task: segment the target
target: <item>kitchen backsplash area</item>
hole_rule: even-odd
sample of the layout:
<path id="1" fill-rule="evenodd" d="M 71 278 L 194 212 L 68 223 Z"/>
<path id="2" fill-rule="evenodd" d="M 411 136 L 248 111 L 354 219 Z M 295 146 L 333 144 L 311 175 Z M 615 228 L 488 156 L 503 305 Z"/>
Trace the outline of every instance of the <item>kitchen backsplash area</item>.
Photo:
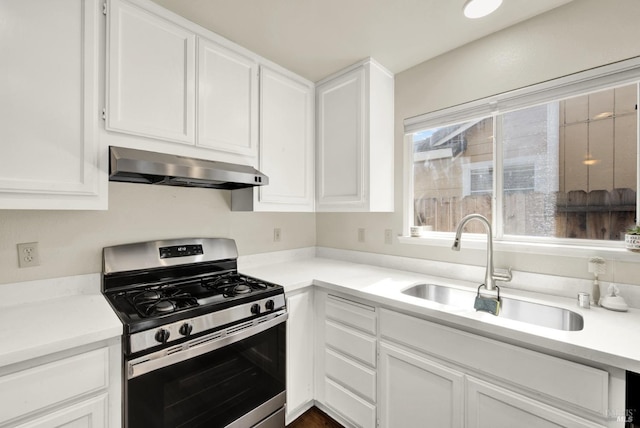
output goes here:
<path id="1" fill-rule="evenodd" d="M 125 183 L 109 183 L 109 211 L 0 210 L 0 284 L 102 272 L 102 247 L 149 240 L 182 237 L 228 237 L 236 240 L 240 254 L 251 254 L 311 246 L 315 246 L 315 215 L 311 213 L 274 213 L 230 212 L 230 191 L 226 190 L 162 187 Z M 38 242 L 40 266 L 19 269 L 16 243 Z M 274 232 L 276 228 L 280 229 L 280 240 L 274 243 Z"/>

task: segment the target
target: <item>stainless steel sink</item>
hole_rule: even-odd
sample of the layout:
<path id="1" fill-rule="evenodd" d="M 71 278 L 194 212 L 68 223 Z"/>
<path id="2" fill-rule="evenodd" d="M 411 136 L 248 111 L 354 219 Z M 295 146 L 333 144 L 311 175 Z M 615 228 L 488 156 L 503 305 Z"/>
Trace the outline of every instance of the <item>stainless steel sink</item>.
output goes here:
<path id="1" fill-rule="evenodd" d="M 579 331 L 583 329 L 584 323 L 582 316 L 567 309 L 524 301 L 501 296 L 500 312 L 497 316 L 505 318 L 554 329 L 569 331 Z M 476 295 L 476 291 L 470 291 L 434 284 L 418 284 L 403 291 L 401 293 L 411 296 L 436 302 L 441 304 L 463 308 L 473 309 Z"/>

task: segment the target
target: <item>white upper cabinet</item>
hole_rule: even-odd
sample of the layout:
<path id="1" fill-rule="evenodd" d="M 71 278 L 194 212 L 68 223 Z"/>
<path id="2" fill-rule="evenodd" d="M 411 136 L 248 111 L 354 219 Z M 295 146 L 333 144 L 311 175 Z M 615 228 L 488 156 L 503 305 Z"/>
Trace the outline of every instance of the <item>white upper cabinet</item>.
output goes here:
<path id="1" fill-rule="evenodd" d="M 319 82 L 316 89 L 317 133 L 317 211 L 393 211 L 393 162 L 394 76 L 373 60 L 369 59 Z"/>
<path id="2" fill-rule="evenodd" d="M 259 84 L 259 119 L 258 169 L 269 177 L 269 184 L 264 186 L 234 190 L 231 197 L 231 206 L 233 211 L 313 212 L 314 206 L 314 84 L 281 68 L 261 65 Z"/>
<path id="3" fill-rule="evenodd" d="M 313 154 L 314 134 L 314 84 L 207 30 L 147 0 L 109 0 L 109 39 L 108 96 L 106 118 L 108 132 L 105 138 L 111 144 L 227 162 L 249 164 L 260 168 L 269 178 L 269 185 L 259 190 L 243 192 L 243 209 L 275 211 L 312 211 L 314 206 Z"/>
<path id="4" fill-rule="evenodd" d="M 123 0 L 110 0 L 109 46 L 107 129 L 136 135 L 189 144 L 195 144 L 195 86 L 196 37 L 194 33 L 134 4 Z"/>
<path id="5" fill-rule="evenodd" d="M 271 211 L 313 211 L 314 207 L 314 121 L 314 88 L 313 84 L 298 77 L 261 65 L 260 76 L 260 134 L 259 169 L 269 177 L 269 185 L 260 187 L 257 191 L 257 201 L 254 205 L 254 210 Z"/>
<path id="6" fill-rule="evenodd" d="M 0 0 L 0 121 L 0 209 L 106 209 L 106 177 L 100 167 L 100 162 L 106 160 L 106 154 L 100 147 L 98 136 L 99 116 L 98 106 L 100 53 L 101 3 L 95 0 L 70 0 L 66 1 L 34 0 L 28 1 Z"/>
<path id="7" fill-rule="evenodd" d="M 205 147 L 254 157 L 257 153 L 258 133 L 258 66 L 255 61 L 201 37 L 198 41 L 198 134 L 197 145 Z"/>

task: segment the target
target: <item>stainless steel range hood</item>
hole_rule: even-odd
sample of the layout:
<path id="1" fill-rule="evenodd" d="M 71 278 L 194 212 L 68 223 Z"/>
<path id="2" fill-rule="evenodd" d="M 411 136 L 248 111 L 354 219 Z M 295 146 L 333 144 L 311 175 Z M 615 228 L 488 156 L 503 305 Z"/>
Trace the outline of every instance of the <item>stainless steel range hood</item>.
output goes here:
<path id="1" fill-rule="evenodd" d="M 264 185 L 268 184 L 268 177 L 250 166 L 159 153 L 127 148 L 110 146 L 110 169 L 109 180 L 114 181 L 176 186 L 224 189 L 241 189 Z"/>

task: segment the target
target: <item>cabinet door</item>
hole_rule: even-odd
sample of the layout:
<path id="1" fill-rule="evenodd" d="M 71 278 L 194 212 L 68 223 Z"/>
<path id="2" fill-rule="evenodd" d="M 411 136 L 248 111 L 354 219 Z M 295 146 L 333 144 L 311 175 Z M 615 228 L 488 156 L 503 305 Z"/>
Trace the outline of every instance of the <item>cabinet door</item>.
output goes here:
<path id="1" fill-rule="evenodd" d="M 109 350 L 105 348 L 101 348 L 73 356 L 0 377 L 0 424 L 35 413 L 44 409 L 62 405 L 66 402 L 76 400 L 84 395 L 100 392 L 109 387 Z"/>
<path id="2" fill-rule="evenodd" d="M 106 393 L 96 397 L 51 413 L 41 417 L 33 421 L 20 425 L 16 428 L 105 428 L 110 426 L 108 422 L 106 410 L 108 399 Z M 114 422 L 113 426 L 117 426 L 120 422 Z"/>
<path id="3" fill-rule="evenodd" d="M 36 0 L 26 1 L 0 0 L 0 131 L 0 209 L 106 209 L 107 174 L 100 171 L 99 164 L 101 150 L 98 137 L 98 112 L 99 34 L 102 3 L 95 0 L 74 0 L 64 1 Z"/>
<path id="4" fill-rule="evenodd" d="M 365 203 L 365 197 L 363 189 L 364 137 L 365 118 L 364 113 L 364 95 L 365 75 L 363 67 L 353 71 L 319 86 L 317 91 L 318 160 L 317 164 L 318 186 L 318 203 L 331 205 L 336 203 L 361 205 Z"/>
<path id="5" fill-rule="evenodd" d="M 258 67 L 254 61 L 208 40 L 201 38 L 198 41 L 199 60 L 198 65 L 198 136 L 197 145 L 218 150 L 244 155 L 257 156 L 258 130 Z"/>
<path id="6" fill-rule="evenodd" d="M 124 0 L 112 0 L 110 4 L 109 23 L 109 49 L 107 129 L 131 134 L 184 143 L 195 144 L 195 35 L 175 24 Z"/>
<path id="7" fill-rule="evenodd" d="M 314 202 L 313 191 L 313 88 L 312 84 L 298 80 L 266 67 L 260 67 L 260 141 L 259 160 L 260 170 L 269 177 L 269 185 L 260 187 L 259 192 L 260 210 L 287 211 L 312 211 Z"/>
<path id="8" fill-rule="evenodd" d="M 312 291 L 306 291 L 287 297 L 288 318 L 287 325 L 287 423 L 291 422 L 313 403 L 313 378 L 314 328 Z"/>
<path id="9" fill-rule="evenodd" d="M 560 427 L 573 428 L 603 428 L 605 426 L 588 421 L 555 408 L 499 387 L 474 378 L 467 378 L 467 428 L 509 428 L 516 427 L 539 428 L 556 428 Z"/>
<path id="10" fill-rule="evenodd" d="M 379 376 L 380 382 L 378 403 L 379 409 L 380 426 L 389 428 L 404 427 L 463 427 L 464 378 L 463 374 L 441 365 L 426 358 L 381 342 L 380 349 Z M 515 424 L 511 426 L 528 426 Z"/>

